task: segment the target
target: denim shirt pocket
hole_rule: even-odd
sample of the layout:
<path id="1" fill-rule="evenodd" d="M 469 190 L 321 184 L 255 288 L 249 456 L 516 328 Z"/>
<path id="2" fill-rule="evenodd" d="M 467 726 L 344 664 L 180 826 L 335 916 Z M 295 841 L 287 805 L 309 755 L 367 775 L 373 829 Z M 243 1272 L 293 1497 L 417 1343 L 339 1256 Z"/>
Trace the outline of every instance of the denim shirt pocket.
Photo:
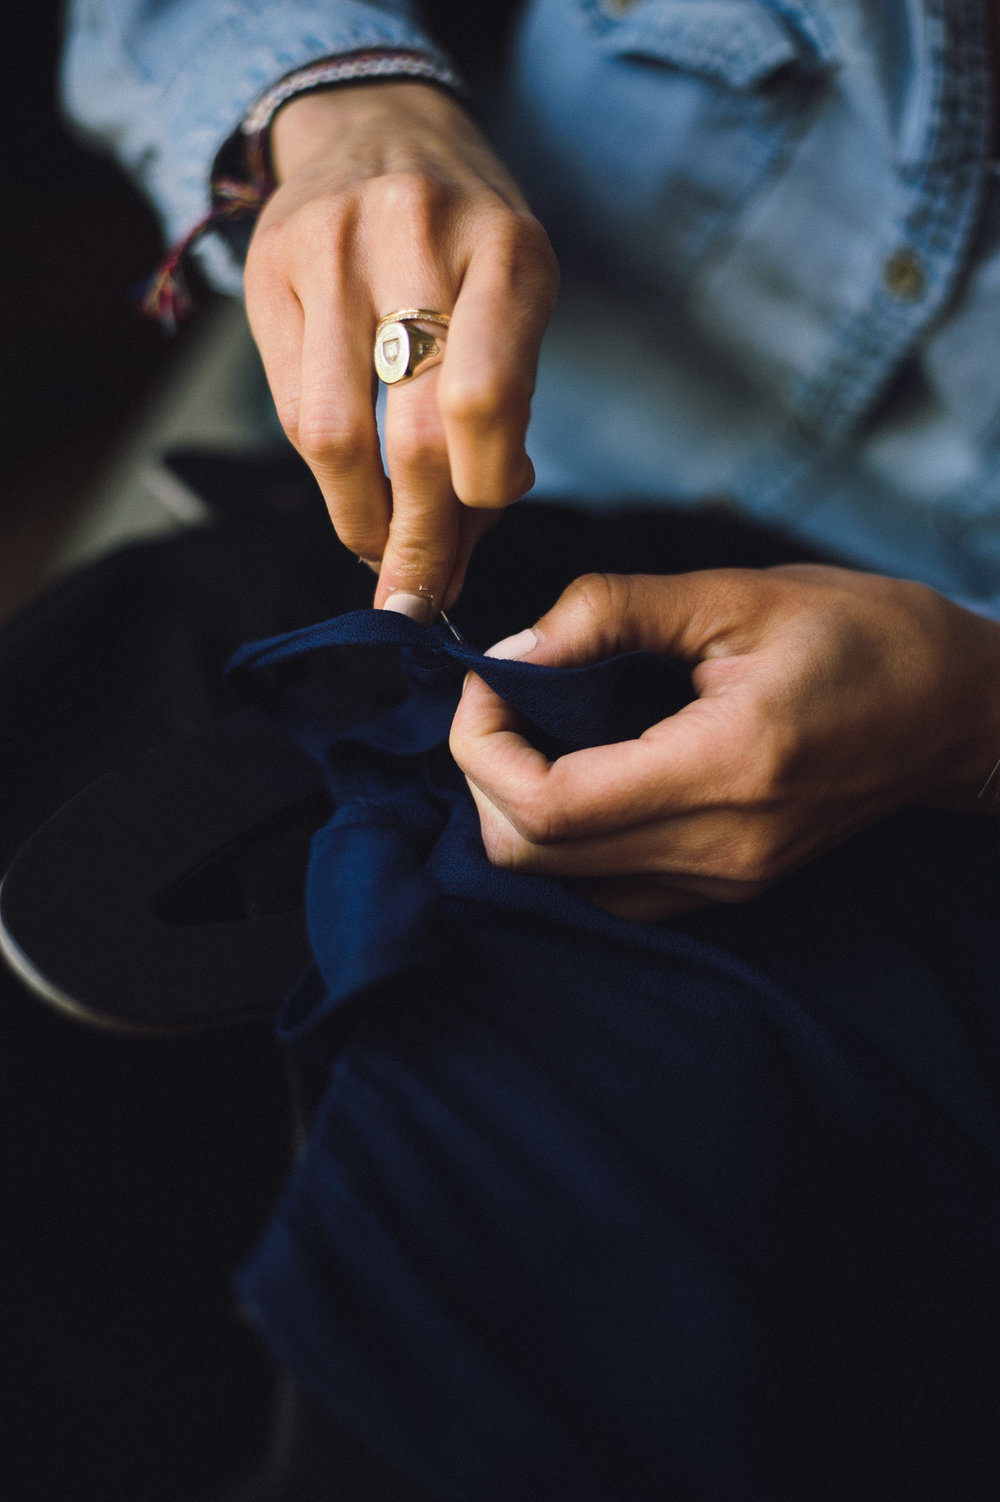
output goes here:
<path id="1" fill-rule="evenodd" d="M 740 208 L 784 159 L 784 149 L 808 119 L 834 52 L 815 0 L 784 0 L 781 9 L 763 0 L 536 0 L 527 9 L 515 53 L 505 146 L 532 202 L 549 228 L 564 260 L 590 264 L 644 286 L 655 301 L 671 305 L 726 232 L 736 232 Z"/>
<path id="2" fill-rule="evenodd" d="M 827 27 L 817 23 L 815 13 L 799 10 L 796 25 L 790 18 L 795 8 L 789 7 L 781 14 L 764 0 L 630 0 L 582 0 L 582 13 L 599 49 L 609 55 L 656 63 L 715 80 L 734 90 L 751 90 L 763 84 L 781 69 L 794 65 L 812 69 L 830 60 L 831 48 Z"/>

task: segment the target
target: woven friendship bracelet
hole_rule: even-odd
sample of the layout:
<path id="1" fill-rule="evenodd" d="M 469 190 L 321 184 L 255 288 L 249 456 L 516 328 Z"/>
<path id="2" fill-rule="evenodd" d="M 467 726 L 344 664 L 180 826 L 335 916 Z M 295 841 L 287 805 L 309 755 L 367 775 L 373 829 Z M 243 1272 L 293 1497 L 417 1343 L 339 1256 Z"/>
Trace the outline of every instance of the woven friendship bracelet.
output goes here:
<path id="1" fill-rule="evenodd" d="M 248 112 L 240 128 L 244 136 L 251 137 L 267 129 L 280 106 L 296 95 L 336 85 L 375 79 L 410 78 L 434 82 L 460 93 L 464 92 L 461 80 L 451 67 L 422 52 L 409 50 L 371 50 L 320 61 L 291 73 L 271 87 Z"/>

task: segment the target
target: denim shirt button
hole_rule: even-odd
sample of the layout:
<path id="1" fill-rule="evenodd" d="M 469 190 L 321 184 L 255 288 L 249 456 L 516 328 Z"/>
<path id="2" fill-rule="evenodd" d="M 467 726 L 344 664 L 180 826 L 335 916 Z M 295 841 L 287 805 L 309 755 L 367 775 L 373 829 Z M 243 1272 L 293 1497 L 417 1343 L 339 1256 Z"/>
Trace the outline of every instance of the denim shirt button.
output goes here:
<path id="1" fill-rule="evenodd" d="M 614 17 L 618 17 L 625 14 L 635 7 L 639 0 L 603 0 L 602 7 L 607 14 Z"/>
<path id="2" fill-rule="evenodd" d="M 910 249 L 904 248 L 897 251 L 887 259 L 883 269 L 883 282 L 886 289 L 892 296 L 902 301 L 915 301 L 922 296 L 925 286 L 924 270 L 918 256 Z"/>

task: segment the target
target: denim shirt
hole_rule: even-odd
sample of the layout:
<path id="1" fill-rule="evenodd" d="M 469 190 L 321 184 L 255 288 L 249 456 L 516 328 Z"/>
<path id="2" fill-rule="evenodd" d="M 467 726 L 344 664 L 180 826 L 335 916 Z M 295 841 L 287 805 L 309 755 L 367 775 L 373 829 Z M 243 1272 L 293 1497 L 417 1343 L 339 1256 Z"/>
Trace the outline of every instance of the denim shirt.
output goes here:
<path id="1" fill-rule="evenodd" d="M 1000 186 L 990 159 L 992 115 L 986 0 L 528 0 L 490 107 L 490 128 L 558 248 L 565 285 L 543 349 L 529 441 L 541 493 L 569 494 L 603 507 L 628 499 L 722 499 L 867 568 L 920 578 L 972 607 L 1000 617 Z M 434 47 L 403 0 L 285 0 L 75 0 L 65 72 L 66 106 L 85 129 L 111 145 L 148 188 L 175 238 L 206 210 L 210 164 L 253 100 L 280 75 L 319 56 L 377 46 Z M 221 239 L 206 254 L 214 279 L 235 291 L 239 270 Z"/>

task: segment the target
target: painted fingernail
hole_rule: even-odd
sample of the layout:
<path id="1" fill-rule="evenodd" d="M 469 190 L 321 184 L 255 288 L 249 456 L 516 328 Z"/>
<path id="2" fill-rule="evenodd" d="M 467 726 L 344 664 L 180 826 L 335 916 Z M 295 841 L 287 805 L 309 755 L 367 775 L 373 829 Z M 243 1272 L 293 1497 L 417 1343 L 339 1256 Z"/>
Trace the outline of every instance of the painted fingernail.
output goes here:
<path id="1" fill-rule="evenodd" d="M 519 659 L 526 656 L 538 646 L 538 636 L 532 628 L 527 628 L 502 640 L 489 648 L 484 655 L 496 658 L 509 659 Z"/>
<path id="2" fill-rule="evenodd" d="M 399 613 L 424 626 L 429 625 L 433 615 L 433 601 L 431 597 L 405 591 L 395 591 L 388 596 L 383 603 L 383 609 Z"/>

